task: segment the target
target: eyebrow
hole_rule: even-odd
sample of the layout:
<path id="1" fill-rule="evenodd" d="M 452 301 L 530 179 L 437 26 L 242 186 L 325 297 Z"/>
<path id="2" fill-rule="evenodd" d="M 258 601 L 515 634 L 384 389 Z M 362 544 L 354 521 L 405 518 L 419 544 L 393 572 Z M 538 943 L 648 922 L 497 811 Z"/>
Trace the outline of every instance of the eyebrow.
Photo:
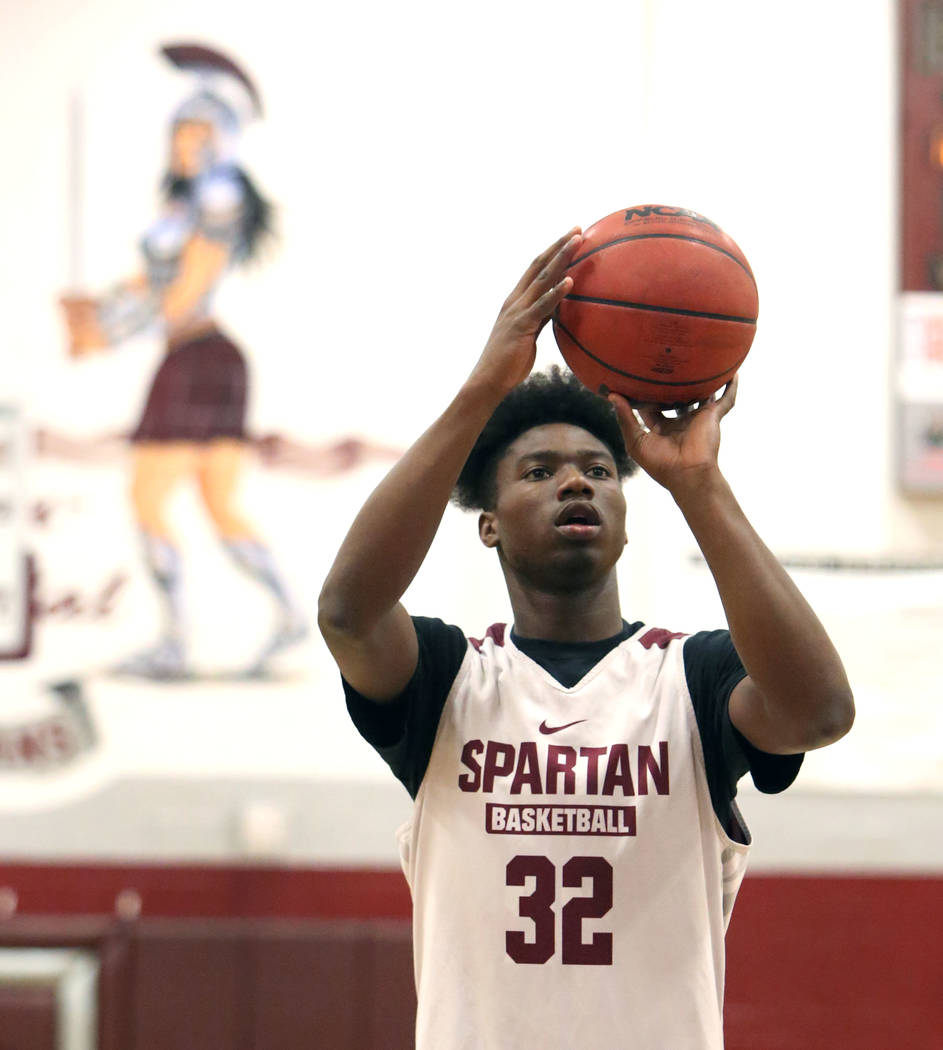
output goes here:
<path id="1" fill-rule="evenodd" d="M 558 450 L 551 449 L 537 450 L 519 455 L 517 462 L 522 463 L 534 460 L 556 461 L 570 457 L 583 460 L 594 459 L 605 459 L 614 463 L 615 459 L 611 452 L 602 447 L 594 449 L 582 449 L 572 453 L 564 453 Z"/>

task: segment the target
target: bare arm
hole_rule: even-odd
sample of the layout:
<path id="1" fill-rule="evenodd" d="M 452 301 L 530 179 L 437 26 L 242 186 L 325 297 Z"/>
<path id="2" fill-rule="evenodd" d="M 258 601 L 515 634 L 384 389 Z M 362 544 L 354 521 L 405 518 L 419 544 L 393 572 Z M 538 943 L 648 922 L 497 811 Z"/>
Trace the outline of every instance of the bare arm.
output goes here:
<path id="1" fill-rule="evenodd" d="M 378 701 L 391 700 L 403 690 L 415 670 L 418 652 L 414 627 L 400 600 L 427 555 L 461 469 L 478 435 L 501 399 L 530 373 L 536 356 L 536 336 L 573 282 L 563 274 L 581 239 L 573 230 L 535 259 L 503 306 L 487 344 L 474 370 L 446 410 L 400 459 L 363 506 L 344 541 L 322 589 L 319 604 L 319 627 L 344 677 L 362 694 Z"/>
<path id="2" fill-rule="evenodd" d="M 178 273 L 157 301 L 146 276 L 140 275 L 120 285 L 108 295 L 98 299 L 80 294 L 60 297 L 69 338 L 69 352 L 71 357 L 81 357 L 119 343 L 158 315 L 162 316 L 170 331 L 184 331 L 191 313 L 215 284 L 229 261 L 230 249 L 225 243 L 198 235 L 191 238 L 183 249 Z M 104 303 L 113 304 L 117 301 L 129 307 L 127 324 L 110 325 L 102 320 L 101 311 Z"/>
<path id="3" fill-rule="evenodd" d="M 184 247 L 181 257 L 179 272 L 163 293 L 161 305 L 161 313 L 170 329 L 174 329 L 186 321 L 190 313 L 216 283 L 229 261 L 230 249 L 226 243 L 198 235 L 191 238 Z"/>
<path id="4" fill-rule="evenodd" d="M 730 695 L 730 720 L 755 747 L 770 753 L 794 753 L 832 744 L 850 729 L 854 716 L 854 703 L 843 665 L 822 624 L 787 574 L 750 525 L 717 464 L 721 418 L 734 406 L 736 379 L 720 400 L 706 405 L 688 417 L 669 422 L 650 406 L 639 406 L 648 430 L 641 426 L 625 400 L 612 394 L 630 453 L 647 473 L 669 490 L 684 515 L 715 579 L 735 646 L 748 673 Z"/>

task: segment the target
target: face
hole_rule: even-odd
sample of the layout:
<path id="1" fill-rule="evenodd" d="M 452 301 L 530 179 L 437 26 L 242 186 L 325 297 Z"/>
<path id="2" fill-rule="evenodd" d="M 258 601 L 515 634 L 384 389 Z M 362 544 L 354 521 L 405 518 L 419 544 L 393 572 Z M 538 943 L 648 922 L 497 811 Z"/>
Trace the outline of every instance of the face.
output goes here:
<path id="1" fill-rule="evenodd" d="M 626 543 L 625 524 L 626 504 L 615 461 L 607 446 L 587 431 L 571 424 L 555 423 L 532 428 L 514 440 L 497 465 L 495 509 L 480 514 L 479 533 L 484 545 L 497 548 L 504 568 L 525 582 L 552 591 L 570 591 L 597 582 L 610 574 Z"/>
<path id="2" fill-rule="evenodd" d="M 175 175 L 191 179 L 206 168 L 212 149 L 214 132 L 212 126 L 204 121 L 181 121 L 173 125 L 170 148 L 170 170 Z"/>

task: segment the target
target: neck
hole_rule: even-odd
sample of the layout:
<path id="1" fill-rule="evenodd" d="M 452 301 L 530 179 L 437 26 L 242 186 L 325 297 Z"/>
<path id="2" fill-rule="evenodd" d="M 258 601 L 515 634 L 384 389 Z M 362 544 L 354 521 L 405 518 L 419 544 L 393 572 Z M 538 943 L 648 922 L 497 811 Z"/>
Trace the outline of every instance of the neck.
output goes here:
<path id="1" fill-rule="evenodd" d="M 562 593 L 536 589 L 512 577 L 506 579 L 514 618 L 514 627 L 519 636 L 555 641 L 589 642 L 602 640 L 617 635 L 623 626 L 616 574 L 614 570 L 602 580 L 580 589 Z"/>

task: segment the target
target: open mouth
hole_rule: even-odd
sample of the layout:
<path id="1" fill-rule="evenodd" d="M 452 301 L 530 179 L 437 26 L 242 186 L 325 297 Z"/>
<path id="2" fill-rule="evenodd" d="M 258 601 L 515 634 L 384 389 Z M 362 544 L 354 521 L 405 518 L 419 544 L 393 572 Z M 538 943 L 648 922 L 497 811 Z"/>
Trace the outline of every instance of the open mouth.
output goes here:
<path id="1" fill-rule="evenodd" d="M 563 507 L 556 517 L 554 524 L 559 531 L 572 538 L 588 538 L 594 536 L 598 531 L 601 524 L 601 519 L 597 510 L 591 503 L 581 502 L 572 502 Z"/>

